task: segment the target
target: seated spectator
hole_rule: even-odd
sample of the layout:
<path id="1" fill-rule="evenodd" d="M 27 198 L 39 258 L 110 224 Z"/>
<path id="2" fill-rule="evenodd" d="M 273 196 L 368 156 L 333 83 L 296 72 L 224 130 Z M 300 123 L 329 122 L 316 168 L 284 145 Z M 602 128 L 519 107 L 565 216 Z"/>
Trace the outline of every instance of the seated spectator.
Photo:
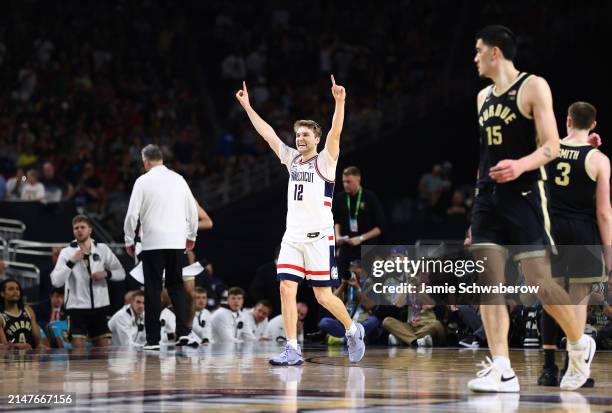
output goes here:
<path id="1" fill-rule="evenodd" d="M 146 335 L 144 325 L 144 303 L 145 297 L 143 291 L 134 291 L 131 295 L 131 303 L 127 304 L 114 314 L 108 322 L 108 326 L 112 334 L 112 340 L 111 342 L 113 346 L 143 346 L 146 342 Z"/>
<path id="2" fill-rule="evenodd" d="M 264 337 L 269 340 L 280 341 L 287 341 L 282 314 L 280 314 L 269 321 Z M 304 321 L 306 318 L 308 311 L 308 307 L 305 303 L 297 302 L 297 309 L 298 316 L 297 327 L 297 339 L 300 343 L 304 341 Z"/>
<path id="3" fill-rule="evenodd" d="M 26 179 L 24 171 L 22 168 L 17 168 L 16 172 L 14 177 L 9 178 L 6 184 L 6 200 L 13 201 L 21 199 L 22 188 L 24 187 Z"/>
<path id="4" fill-rule="evenodd" d="M 447 215 L 458 215 L 465 216 L 467 213 L 467 209 L 465 206 L 465 200 L 464 196 L 462 192 L 456 189 L 453 194 L 451 201 L 451 206 L 447 210 Z"/>
<path id="5" fill-rule="evenodd" d="M 478 348 L 486 344 L 486 336 L 485 334 L 482 320 L 479 314 L 473 306 L 469 305 L 451 305 L 450 310 L 457 315 L 462 324 L 466 326 L 468 330 L 468 334 L 459 341 L 460 346 L 468 348 Z"/>
<path id="6" fill-rule="evenodd" d="M 437 205 L 444 192 L 450 189 L 451 183 L 443 175 L 443 170 L 441 165 L 437 164 L 433 166 L 431 173 L 427 173 L 422 176 L 419 183 L 419 189 L 420 197 L 423 202 L 425 207 L 433 210 Z"/>
<path id="7" fill-rule="evenodd" d="M 70 340 L 69 331 L 69 325 L 67 320 L 63 320 L 59 321 L 50 321 L 47 326 L 48 339 L 52 347 L 55 348 L 72 349 L 72 345 Z"/>
<path id="8" fill-rule="evenodd" d="M 45 331 L 39 324 L 38 327 L 41 336 L 41 340 L 40 343 L 41 343 L 40 347 L 43 348 L 50 348 L 51 346 L 49 340 Z"/>
<path id="9" fill-rule="evenodd" d="M 196 312 L 192 324 L 192 331 L 189 337 L 189 345 L 193 347 L 197 347 L 197 345 L 207 343 L 212 341 L 211 313 L 206 308 L 208 301 L 207 291 L 201 287 L 196 287 L 193 294 L 194 300 L 194 304 Z"/>
<path id="10" fill-rule="evenodd" d="M 611 305 L 604 301 L 598 305 L 590 305 L 587 317 L 588 322 L 587 327 L 590 325 L 593 332 L 593 336 L 596 340 L 598 350 L 612 350 L 612 305 Z"/>
<path id="11" fill-rule="evenodd" d="M 42 169 L 43 175 L 41 181 L 45 190 L 45 198 L 46 202 L 58 202 L 72 198 L 74 194 L 74 187 L 64 180 L 56 176 L 55 166 L 50 162 L 45 162 Z"/>
<path id="12" fill-rule="evenodd" d="M 206 270 L 196 276 L 195 285 L 202 287 L 208 292 L 208 308 L 213 309 L 217 308 L 221 303 L 222 299 L 228 294 L 228 290 L 222 279 L 215 274 L 213 264 L 209 262 L 206 258 L 202 258 L 198 261 Z"/>
<path id="13" fill-rule="evenodd" d="M 335 292 L 335 295 L 342 299 L 345 303 L 348 311 L 355 322 L 359 322 L 363 325 L 366 337 L 375 340 L 381 333 L 381 321 L 375 316 L 369 312 L 375 308 L 376 304 L 367 296 L 367 292 L 372 288 L 372 284 L 369 279 L 366 271 L 363 271 L 360 260 L 355 260 L 350 263 L 349 269 L 352 277 L 348 280 L 343 279 L 341 284 Z M 319 327 L 321 331 L 333 337 L 338 338 L 345 342 L 346 331 L 343 325 L 337 319 L 330 317 L 323 317 L 319 322 Z M 329 344 L 335 343 L 328 340 Z"/>
<path id="14" fill-rule="evenodd" d="M 75 202 L 78 208 L 82 208 L 88 211 L 98 211 L 101 205 L 103 198 L 103 189 L 101 181 L 95 174 L 95 169 L 93 163 L 88 162 L 84 165 L 82 174 L 76 186 L 75 193 Z"/>
<path id="15" fill-rule="evenodd" d="M 231 287 L 228 292 L 227 306 L 222 306 L 213 312 L 211 319 L 212 334 L 214 342 L 242 342 L 245 340 L 255 340 L 255 337 L 246 324 L 248 323 L 247 314 L 242 308 L 244 301 L 244 291 L 238 287 Z"/>
<path id="16" fill-rule="evenodd" d="M 438 321 L 434 312 L 434 305 L 422 305 L 414 304 L 410 307 L 412 310 L 406 323 L 389 316 L 383 320 L 383 327 L 398 340 L 408 345 L 415 345 L 419 347 L 431 347 L 435 344 L 440 345 L 445 342 L 445 329 L 442 323 Z"/>
<path id="17" fill-rule="evenodd" d="M 37 171 L 33 169 L 29 169 L 27 173 L 27 179 L 21 190 L 21 194 L 20 199 L 23 201 L 43 201 L 45 198 L 45 189 L 42 183 L 39 182 L 39 175 Z"/>
<path id="18" fill-rule="evenodd" d="M 32 308 L 24 304 L 21 285 L 16 279 L 6 279 L 0 285 L 0 345 L 7 345 L 12 348 L 28 350 L 48 347 L 42 342 L 42 338 L 35 314 Z"/>
<path id="19" fill-rule="evenodd" d="M 265 300 L 260 300 L 254 307 L 250 309 L 244 309 L 247 315 L 248 325 L 256 339 L 258 340 L 262 339 L 265 333 L 268 323 L 268 317 L 272 310 L 272 306 L 269 302 Z"/>
<path id="20" fill-rule="evenodd" d="M 66 318 L 64 304 L 64 288 L 56 288 L 52 290 L 48 299 L 39 303 L 35 306 L 35 310 L 40 325 L 42 325 L 44 329 L 49 322 L 65 320 Z"/>

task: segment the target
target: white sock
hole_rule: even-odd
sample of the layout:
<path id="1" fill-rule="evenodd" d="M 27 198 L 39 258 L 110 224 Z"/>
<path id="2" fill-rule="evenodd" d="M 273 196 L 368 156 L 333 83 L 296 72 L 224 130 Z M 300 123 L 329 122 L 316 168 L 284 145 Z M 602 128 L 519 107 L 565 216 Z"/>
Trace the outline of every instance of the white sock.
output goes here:
<path id="1" fill-rule="evenodd" d="M 494 364 L 503 371 L 511 370 L 511 364 L 509 358 L 501 356 L 494 356 L 493 359 Z"/>
<path id="2" fill-rule="evenodd" d="M 588 340 L 587 336 L 584 333 L 577 342 L 573 343 L 569 342 L 568 350 L 582 350 L 586 348 Z"/>
<path id="3" fill-rule="evenodd" d="M 298 349 L 298 346 L 297 339 L 287 340 L 287 345 L 293 349 L 296 350 Z"/>
<path id="4" fill-rule="evenodd" d="M 353 322 L 352 322 L 350 327 L 346 330 L 346 334 L 347 336 L 351 336 L 355 334 L 357 331 L 357 327 L 355 323 Z"/>

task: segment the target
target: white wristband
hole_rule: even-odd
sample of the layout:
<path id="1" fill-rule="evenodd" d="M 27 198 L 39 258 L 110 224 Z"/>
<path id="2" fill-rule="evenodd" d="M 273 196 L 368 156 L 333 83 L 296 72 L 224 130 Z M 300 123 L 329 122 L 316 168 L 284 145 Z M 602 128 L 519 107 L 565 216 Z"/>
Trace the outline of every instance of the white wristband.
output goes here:
<path id="1" fill-rule="evenodd" d="M 361 242 L 364 242 L 364 238 L 363 235 L 359 235 L 361 236 L 359 238 Z"/>

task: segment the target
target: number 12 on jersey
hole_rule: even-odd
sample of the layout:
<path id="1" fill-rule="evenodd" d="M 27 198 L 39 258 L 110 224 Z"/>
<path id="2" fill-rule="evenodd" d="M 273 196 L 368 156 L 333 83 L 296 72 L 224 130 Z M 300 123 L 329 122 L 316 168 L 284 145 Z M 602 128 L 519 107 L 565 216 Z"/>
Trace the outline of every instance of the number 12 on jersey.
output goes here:
<path id="1" fill-rule="evenodd" d="M 296 184 L 294 188 L 294 200 L 301 201 L 303 200 L 303 184 Z"/>

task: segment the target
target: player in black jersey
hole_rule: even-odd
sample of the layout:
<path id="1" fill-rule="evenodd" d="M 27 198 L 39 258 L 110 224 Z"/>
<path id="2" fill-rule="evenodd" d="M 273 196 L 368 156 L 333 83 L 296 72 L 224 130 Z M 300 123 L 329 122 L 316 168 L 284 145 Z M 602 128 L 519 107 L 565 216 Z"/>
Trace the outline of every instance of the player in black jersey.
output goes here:
<path id="1" fill-rule="evenodd" d="M 547 165 L 550 189 L 553 236 L 558 245 L 559 255 L 552 260 L 552 276 L 561 283 L 569 283 L 569 291 L 579 324 L 583 330 L 586 323 L 588 301 L 594 283 L 607 282 L 608 275 L 605 268 L 612 269 L 612 259 L 610 252 L 612 241 L 612 210 L 610 204 L 610 162 L 608 157 L 593 147 L 589 132 L 596 127 L 596 108 L 587 102 L 575 102 L 569 107 L 566 124 L 568 136 L 562 140 L 559 157 Z M 544 311 L 542 317 L 542 338 L 545 355 L 545 363 L 543 371 L 538 381 L 538 385 L 557 386 L 559 372 L 555 362 L 556 325 L 553 319 Z M 604 248 L 607 266 L 602 259 L 602 245 Z M 589 379 L 589 387 L 593 384 Z"/>
<path id="2" fill-rule="evenodd" d="M 546 173 L 543 167 L 559 155 L 559 139 L 553 108 L 550 88 L 543 78 L 519 72 L 512 63 L 516 53 L 516 38 L 508 28 L 501 26 L 487 26 L 476 35 L 476 55 L 474 61 L 481 77 L 490 79 L 494 82 L 478 94 L 478 118 L 480 133 L 480 161 L 477 189 L 472 216 L 472 248 L 476 258 L 487 260 L 487 270 L 482 277 L 487 283 L 495 285 L 503 282 L 507 250 L 502 246 L 507 245 L 517 246 L 514 258 L 519 261 L 527 283 L 538 287 L 538 296 L 545 307 L 567 334 L 572 353 L 580 354 L 581 364 L 572 370 L 584 372 L 583 382 L 574 381 L 574 388 L 578 388 L 587 380 L 595 344 L 591 338 L 583 335 L 566 291 L 552 281 L 547 246 L 552 244 L 545 186 Z M 507 339 L 509 319 L 503 296 L 498 294 L 493 297 L 484 297 L 486 305 L 481 305 L 481 314 L 493 360 L 488 360 L 478 377 L 468 383 L 468 388 L 474 391 L 503 392 L 520 392 L 518 380 L 510 364 Z"/>
<path id="3" fill-rule="evenodd" d="M 0 285 L 0 345 L 7 345 L 12 348 L 29 350 L 40 347 L 45 347 L 41 342 L 41 336 L 34 312 L 31 308 L 23 303 L 23 299 L 21 286 L 17 280 L 11 279 L 6 279 Z"/>

